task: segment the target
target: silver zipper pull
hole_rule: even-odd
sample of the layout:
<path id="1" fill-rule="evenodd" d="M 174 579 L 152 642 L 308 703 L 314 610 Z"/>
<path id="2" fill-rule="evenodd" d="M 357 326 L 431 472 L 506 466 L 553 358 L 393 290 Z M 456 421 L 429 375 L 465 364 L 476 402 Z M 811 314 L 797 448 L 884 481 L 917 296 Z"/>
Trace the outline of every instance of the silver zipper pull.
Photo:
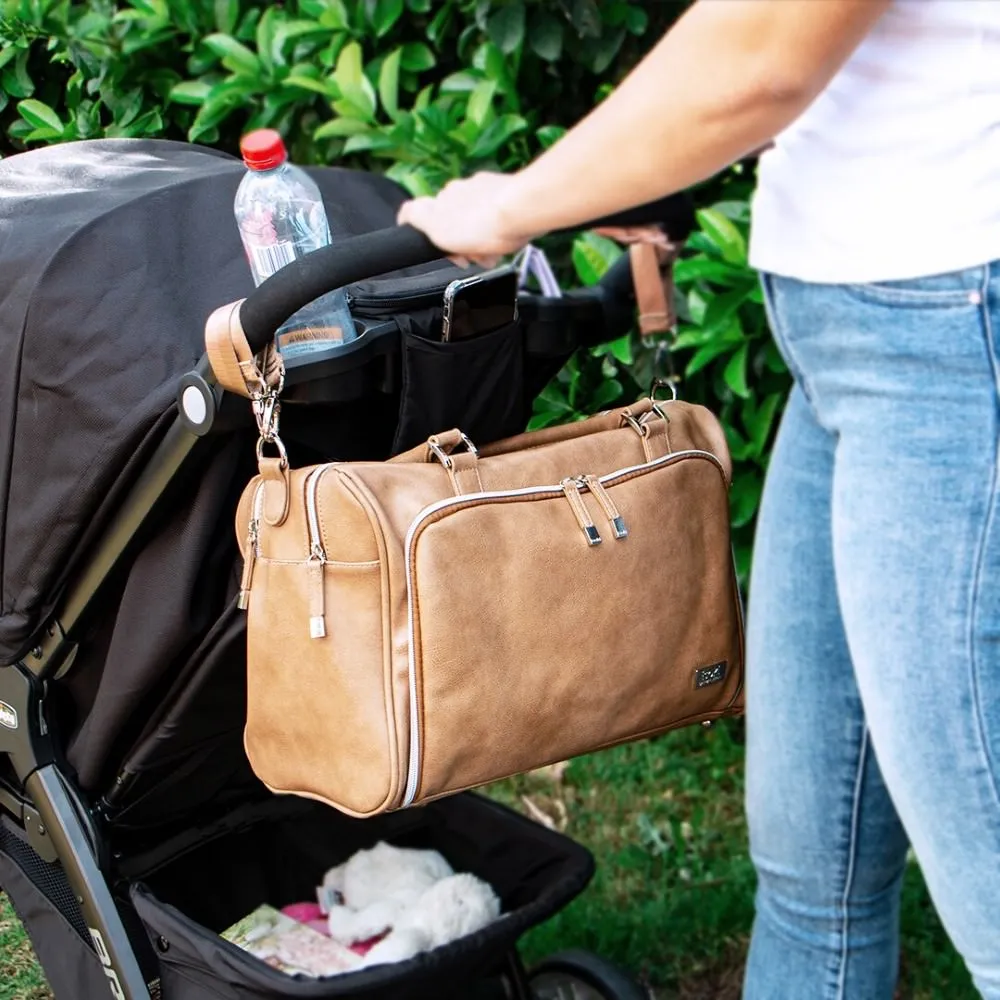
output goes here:
<path id="1" fill-rule="evenodd" d="M 596 499 L 611 523 L 616 539 L 625 539 L 628 535 L 628 530 L 623 519 L 615 505 L 609 493 L 597 476 L 592 475 L 585 477 L 586 484 Z"/>
<path id="2" fill-rule="evenodd" d="M 566 497 L 587 540 L 589 545 L 594 546 L 599 545 L 603 539 L 589 514 L 580 494 L 580 477 L 565 479 L 561 484 Z"/>
<path id="3" fill-rule="evenodd" d="M 237 605 L 238 610 L 245 611 L 248 607 L 259 541 L 259 523 L 254 516 L 249 523 L 246 552 Z"/>
<path id="4" fill-rule="evenodd" d="M 326 560 L 325 553 L 318 542 L 313 544 L 308 563 L 310 579 L 310 638 L 319 639 L 326 637 L 325 618 L 325 585 L 324 572 Z"/>

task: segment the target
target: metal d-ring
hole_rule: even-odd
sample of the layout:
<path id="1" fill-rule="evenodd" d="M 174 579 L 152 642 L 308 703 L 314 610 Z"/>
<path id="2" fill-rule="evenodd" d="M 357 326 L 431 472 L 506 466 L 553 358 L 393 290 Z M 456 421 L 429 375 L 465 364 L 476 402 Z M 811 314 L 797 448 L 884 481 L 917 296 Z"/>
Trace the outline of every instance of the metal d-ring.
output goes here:
<path id="1" fill-rule="evenodd" d="M 677 389 L 674 380 L 661 377 L 655 377 L 652 382 L 649 394 L 649 398 L 653 403 L 664 402 L 668 400 L 657 400 L 657 393 L 659 389 L 669 389 L 671 396 L 670 401 L 676 401 L 678 397 Z"/>
<path id="2" fill-rule="evenodd" d="M 273 444 L 277 450 L 281 469 L 284 470 L 288 465 L 287 453 L 284 445 L 281 439 L 276 434 L 268 438 L 262 436 L 258 438 L 257 447 L 256 449 L 258 462 L 264 458 L 264 446 L 267 444 Z"/>
<path id="3" fill-rule="evenodd" d="M 428 440 L 428 448 L 431 452 L 441 463 L 444 468 L 450 470 L 454 464 L 450 454 L 442 449 L 435 436 Z M 464 445 L 467 452 L 478 460 L 479 452 L 477 448 L 470 438 L 465 434 L 460 431 L 460 443 Z"/>
<path id="4" fill-rule="evenodd" d="M 640 422 L 631 414 L 623 414 L 622 419 L 623 424 L 627 424 L 643 439 L 647 438 L 649 434 L 649 426 Z"/>

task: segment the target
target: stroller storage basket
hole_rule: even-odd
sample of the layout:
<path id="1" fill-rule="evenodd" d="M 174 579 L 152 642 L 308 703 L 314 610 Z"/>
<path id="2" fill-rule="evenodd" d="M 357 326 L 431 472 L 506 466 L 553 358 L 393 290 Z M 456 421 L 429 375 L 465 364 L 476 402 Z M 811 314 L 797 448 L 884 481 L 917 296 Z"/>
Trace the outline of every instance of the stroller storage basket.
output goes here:
<path id="1" fill-rule="evenodd" d="M 149 871 L 131 887 L 132 900 L 151 937 L 161 963 L 161 987 L 164 1000 L 258 1000 L 281 997 L 363 997 L 403 1000 L 457 997 L 492 968 L 497 968 L 526 929 L 548 918 L 582 890 L 592 876 L 592 857 L 584 848 L 482 797 L 466 794 L 420 809 L 364 821 L 354 820 L 318 803 L 278 798 L 258 808 L 234 829 L 203 833 L 196 846 Z M 326 870 L 380 840 L 407 847 L 432 848 L 441 852 L 457 871 L 469 871 L 490 883 L 502 900 L 502 917 L 480 932 L 410 960 L 317 980 L 285 976 L 217 935 L 263 902 L 278 907 L 312 898 Z"/>

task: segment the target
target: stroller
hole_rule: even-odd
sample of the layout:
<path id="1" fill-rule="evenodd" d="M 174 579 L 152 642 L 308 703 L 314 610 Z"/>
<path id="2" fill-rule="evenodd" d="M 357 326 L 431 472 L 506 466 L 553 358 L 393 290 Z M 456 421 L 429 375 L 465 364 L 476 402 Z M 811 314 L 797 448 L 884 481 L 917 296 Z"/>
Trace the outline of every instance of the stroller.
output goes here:
<path id="1" fill-rule="evenodd" d="M 253 288 L 231 211 L 243 163 L 217 151 L 166 141 L 102 140 L 43 149 L 0 160 L 0 441 L 0 883 L 22 920 L 58 1000 L 113 996 L 122 1000 L 259 1000 L 282 997 L 452 998 L 467 997 L 636 1000 L 646 993 L 613 966 L 580 951 L 553 956 L 528 972 L 517 956 L 516 939 L 573 900 L 592 878 L 593 858 L 581 845 L 471 792 L 367 821 L 353 820 L 315 801 L 271 795 L 254 776 L 243 752 L 245 629 L 237 604 L 240 568 L 233 526 L 236 499 L 252 473 L 256 432 L 247 402 L 220 390 L 203 355 L 205 317 L 219 306 L 249 296 L 240 313 L 253 347 L 259 350 L 294 311 L 329 288 L 346 286 L 361 336 L 343 347 L 288 360 L 281 427 L 294 463 L 387 458 L 447 427 L 460 426 L 481 443 L 524 430 L 534 398 L 577 348 L 620 337 L 630 327 L 634 303 L 627 254 L 600 285 L 557 298 L 521 293 L 517 335 L 444 344 L 433 339 L 444 287 L 458 273 L 419 233 L 392 225 L 405 192 L 386 178 L 335 168 L 314 169 L 337 241 Z M 410 960 L 319 980 L 284 975 L 218 936 L 263 900 L 279 907 L 310 895 L 325 870 L 377 841 L 438 849 L 454 866 L 487 880 L 502 898 L 502 917 L 485 930 Z M 620 222 L 657 218 L 680 240 L 693 222 L 687 201 L 675 198 Z"/>

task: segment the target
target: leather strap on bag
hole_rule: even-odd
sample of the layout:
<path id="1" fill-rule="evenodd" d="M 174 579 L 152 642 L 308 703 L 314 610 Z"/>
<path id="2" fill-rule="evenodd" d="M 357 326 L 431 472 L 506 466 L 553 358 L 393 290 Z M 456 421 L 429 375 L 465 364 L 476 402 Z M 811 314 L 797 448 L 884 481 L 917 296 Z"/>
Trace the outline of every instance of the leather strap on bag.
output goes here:
<path id="1" fill-rule="evenodd" d="M 678 254 L 677 248 L 672 244 L 662 246 L 649 243 L 635 243 L 630 246 L 629 251 L 635 293 L 639 316 L 639 328 L 643 336 L 672 332 L 676 326 L 676 315 L 674 304 L 673 266 Z"/>
<path id="2" fill-rule="evenodd" d="M 427 462 L 439 461 L 448 473 L 455 495 L 485 491 L 478 467 L 479 452 L 467 436 L 457 429 L 452 429 L 442 434 L 433 436 L 427 442 L 425 456 Z M 465 451 L 457 452 L 458 447 L 464 447 Z"/>
<path id="3" fill-rule="evenodd" d="M 206 352 L 217 382 L 227 391 L 252 399 L 264 386 L 275 388 L 281 384 L 284 372 L 281 356 L 271 344 L 260 356 L 254 356 L 250 348 L 239 317 L 243 299 L 217 309 L 209 316 L 205 331 Z"/>

